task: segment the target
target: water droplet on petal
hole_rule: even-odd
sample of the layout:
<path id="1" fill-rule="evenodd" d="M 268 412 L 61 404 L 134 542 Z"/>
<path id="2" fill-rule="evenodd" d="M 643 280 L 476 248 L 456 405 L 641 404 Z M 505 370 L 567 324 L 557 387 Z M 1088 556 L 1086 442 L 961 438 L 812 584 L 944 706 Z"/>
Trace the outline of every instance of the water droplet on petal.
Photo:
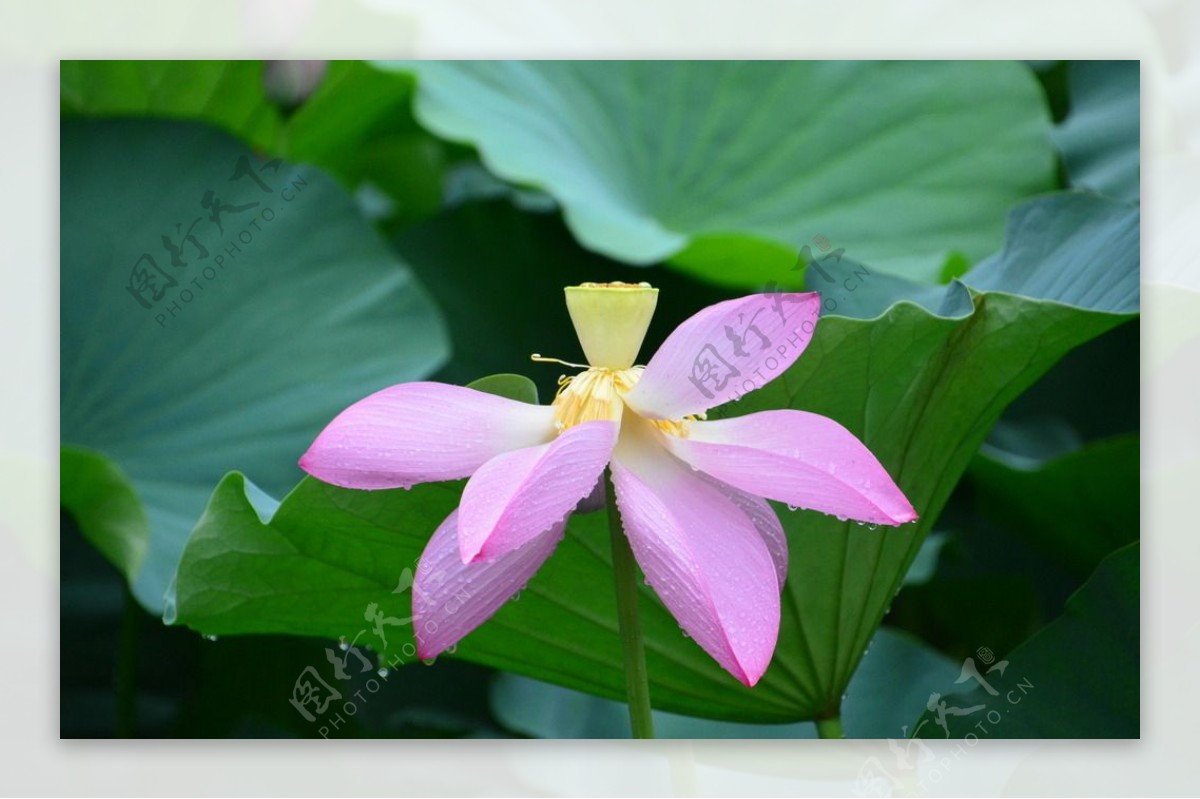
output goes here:
<path id="1" fill-rule="evenodd" d="M 790 504 L 788 504 L 786 508 L 790 511 L 794 511 L 798 510 L 798 506 Z"/>
<path id="2" fill-rule="evenodd" d="M 444 650 L 445 654 L 454 654 L 457 648 L 457 644 L 453 644 Z"/>
<path id="3" fill-rule="evenodd" d="M 350 646 L 347 642 L 341 641 L 338 646 L 340 650 L 344 652 L 349 650 Z"/>
<path id="4" fill-rule="evenodd" d="M 431 658 L 423 659 L 422 660 L 423 665 L 430 666 L 434 665 L 437 660 L 437 656 Z"/>
<path id="5" fill-rule="evenodd" d="M 203 638 L 208 641 L 213 642 L 218 641 L 218 636 L 214 635 L 204 635 Z"/>
<path id="6" fill-rule="evenodd" d="M 377 671 L 378 676 L 383 679 L 387 679 L 390 673 L 389 669 L 385 667 L 380 667 Z"/>

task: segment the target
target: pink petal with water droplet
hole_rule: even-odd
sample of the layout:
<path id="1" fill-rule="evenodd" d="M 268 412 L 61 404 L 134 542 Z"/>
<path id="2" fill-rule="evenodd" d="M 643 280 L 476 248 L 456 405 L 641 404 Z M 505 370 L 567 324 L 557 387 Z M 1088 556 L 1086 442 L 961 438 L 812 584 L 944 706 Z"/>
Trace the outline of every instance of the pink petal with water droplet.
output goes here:
<path id="1" fill-rule="evenodd" d="M 300 460 L 300 467 L 316 478 L 335 485 L 359 489 L 385 489 L 467 477 L 492 458 L 507 451 L 542 444 L 555 436 L 552 408 L 523 403 L 463 387 L 430 382 L 395 385 L 371 395 L 345 409 L 321 433 Z"/>
<path id="2" fill-rule="evenodd" d="M 435 657 L 467 635 L 497 612 L 503 604 L 523 587 L 552 553 L 564 535 L 565 521 L 529 541 L 523 546 L 495 559 L 465 564 L 461 560 L 458 542 L 458 510 L 454 510 L 439 527 L 421 555 L 413 586 L 413 620 L 418 656 L 424 659 Z"/>
<path id="3" fill-rule="evenodd" d="M 779 630 L 780 596 L 777 567 L 761 535 L 744 511 L 719 489 L 680 463 L 648 435 L 626 435 L 624 429 L 611 466 L 623 527 L 648 582 L 686 632 L 727 671 L 744 684 L 752 687 L 766 670 L 773 654 Z"/>
<path id="4" fill-rule="evenodd" d="M 492 558 L 515 549 L 561 520 L 592 492 L 610 457 L 616 440 L 618 425 L 608 421 L 593 421 L 570 427 L 549 444 L 505 453 L 487 461 L 468 481 L 460 503 L 459 536 L 462 559 L 466 563 L 477 558 Z"/>
<path id="5" fill-rule="evenodd" d="M 816 293 L 768 293 L 722 302 L 699 311 L 674 330 L 648 363 L 636 386 L 624 397 L 629 406 L 647 418 L 675 420 L 707 410 L 760 388 L 786 370 L 806 348 L 814 332 L 820 309 L 820 296 Z"/>
<path id="6" fill-rule="evenodd" d="M 666 436 L 668 448 L 683 461 L 723 482 L 751 494 L 848 519 L 877 524 L 898 525 L 917 519 L 914 509 L 882 465 L 860 440 L 835 421 L 818 414 L 792 410 L 767 411 L 725 420 L 689 423 L 686 437 Z"/>
<path id="7" fill-rule="evenodd" d="M 701 472 L 695 472 L 723 493 L 746 514 L 764 541 L 775 565 L 780 589 L 784 586 L 788 572 L 788 547 L 786 534 L 776 513 L 767 501 L 761 498 L 739 490 Z"/>

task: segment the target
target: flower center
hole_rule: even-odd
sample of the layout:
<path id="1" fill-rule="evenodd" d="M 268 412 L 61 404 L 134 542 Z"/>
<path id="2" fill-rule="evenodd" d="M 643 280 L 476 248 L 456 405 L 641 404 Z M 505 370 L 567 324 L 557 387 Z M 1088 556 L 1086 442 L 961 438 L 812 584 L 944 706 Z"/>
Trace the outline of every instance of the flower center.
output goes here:
<path id="1" fill-rule="evenodd" d="M 560 388 L 552 404 L 554 411 L 556 428 L 561 431 L 585 422 L 601 420 L 620 422 L 624 408 L 623 394 L 631 389 L 636 384 L 643 367 L 618 370 L 593 367 L 577 375 L 560 379 Z"/>
<path id="2" fill-rule="evenodd" d="M 575 376 L 563 376 L 559 382 L 559 390 L 552 404 L 556 428 L 560 432 L 584 422 L 602 420 L 620 423 L 624 410 L 623 396 L 636 385 L 645 367 L 635 366 L 628 369 L 617 370 L 593 367 Z M 686 438 L 688 422 L 701 416 L 678 420 L 646 420 L 665 433 Z"/>

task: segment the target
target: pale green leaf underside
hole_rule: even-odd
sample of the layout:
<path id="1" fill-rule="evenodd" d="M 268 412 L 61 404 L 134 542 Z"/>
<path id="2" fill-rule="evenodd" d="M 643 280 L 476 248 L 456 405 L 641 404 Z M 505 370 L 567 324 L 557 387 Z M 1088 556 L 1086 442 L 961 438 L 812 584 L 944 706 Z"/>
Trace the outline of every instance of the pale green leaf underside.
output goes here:
<path id="1" fill-rule="evenodd" d="M 617 259 L 641 265 L 667 259 L 680 268 L 725 285 L 751 287 L 782 278 L 791 263 L 780 255 L 823 237 L 872 267 L 929 282 L 936 280 L 947 253 L 958 250 L 974 261 L 992 252 L 1001 242 L 1003 213 L 1015 200 L 1052 187 L 1053 163 L 1049 117 L 1034 76 L 1024 64 L 1004 62 L 421 62 L 383 64 L 417 74 L 416 117 L 438 135 L 475 145 L 490 168 L 505 179 L 540 186 L 561 202 L 568 224 L 583 245 Z"/>
<path id="2" fill-rule="evenodd" d="M 162 120 L 65 120 L 62 129 L 61 439 L 65 443 L 101 453 L 127 476 L 144 509 L 150 533 L 145 557 L 131 575 L 134 594 L 146 608 L 159 612 L 186 539 L 221 476 L 235 465 L 278 497 L 302 475 L 295 462 L 322 426 L 351 401 L 388 384 L 425 377 L 447 356 L 447 343 L 441 320 L 422 289 L 358 213 L 349 196 L 319 169 L 257 159 L 243 144 L 208 126 Z M 210 188 L 225 209 L 216 225 L 201 201 Z M 249 175 L 231 180 L 242 157 L 266 190 Z M 155 276 L 155 289 L 133 279 L 135 267 Z M 85 505 L 75 505 L 83 531 L 94 528 Z M 180 265 L 174 265 L 164 237 L 179 248 Z"/>
<path id="3" fill-rule="evenodd" d="M 1054 131 L 1054 138 L 1062 150 L 1072 185 L 1099 191 L 1122 200 L 1135 201 L 1140 198 L 1140 65 L 1138 61 L 1080 61 L 1069 64 L 1071 108 L 1067 117 Z"/>

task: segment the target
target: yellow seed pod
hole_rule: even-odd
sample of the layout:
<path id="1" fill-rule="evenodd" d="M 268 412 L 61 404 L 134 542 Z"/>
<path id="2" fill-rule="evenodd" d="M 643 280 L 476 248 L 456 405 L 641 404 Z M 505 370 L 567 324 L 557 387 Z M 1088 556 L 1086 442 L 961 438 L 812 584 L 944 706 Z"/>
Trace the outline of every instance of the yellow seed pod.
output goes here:
<path id="1" fill-rule="evenodd" d="M 656 307 L 658 291 L 647 283 L 631 284 L 617 282 L 613 283 L 588 283 L 565 288 L 566 302 L 571 319 L 588 362 L 593 367 L 615 370 L 626 370 L 634 364 Z"/>

